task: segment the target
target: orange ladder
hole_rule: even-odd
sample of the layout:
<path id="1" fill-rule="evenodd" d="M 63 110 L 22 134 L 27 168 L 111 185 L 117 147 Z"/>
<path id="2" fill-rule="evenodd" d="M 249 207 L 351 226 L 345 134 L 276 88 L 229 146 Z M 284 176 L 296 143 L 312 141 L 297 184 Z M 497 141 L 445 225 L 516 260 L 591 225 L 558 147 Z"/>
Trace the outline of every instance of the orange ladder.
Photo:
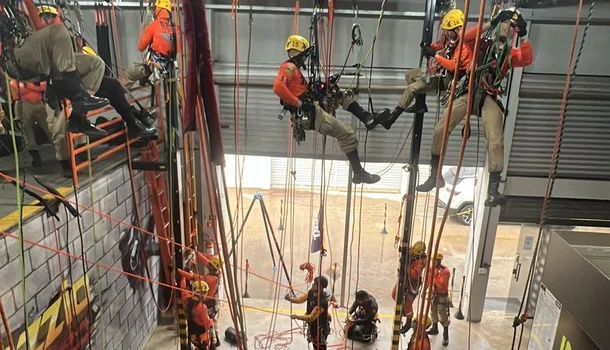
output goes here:
<path id="1" fill-rule="evenodd" d="M 165 281 L 171 281 L 170 266 L 172 266 L 172 257 L 170 245 L 172 241 L 170 235 L 169 227 L 170 223 L 170 217 L 165 179 L 163 172 L 168 170 L 165 163 L 159 161 L 159 154 L 157 142 L 151 142 L 148 150 L 142 152 L 141 157 L 142 161 L 132 161 L 133 170 L 141 170 L 145 172 L 145 179 L 153 212 L 156 233 L 159 238 L 159 244 L 161 259 Z"/>

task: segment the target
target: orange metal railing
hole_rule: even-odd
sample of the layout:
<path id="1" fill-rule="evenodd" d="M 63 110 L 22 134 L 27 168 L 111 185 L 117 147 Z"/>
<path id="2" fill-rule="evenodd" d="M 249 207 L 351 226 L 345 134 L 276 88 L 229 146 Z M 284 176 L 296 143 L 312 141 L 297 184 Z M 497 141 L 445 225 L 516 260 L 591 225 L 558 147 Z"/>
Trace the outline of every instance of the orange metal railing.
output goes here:
<path id="1" fill-rule="evenodd" d="M 98 140 L 76 147 L 75 141 L 84 135 L 80 133 L 68 133 L 69 137 L 68 142 L 72 167 L 72 174 L 75 186 L 79 186 L 78 172 L 84 168 L 88 168 L 91 164 L 102 160 L 122 150 L 141 139 L 137 137 L 127 139 L 127 128 L 121 128 L 121 130 L 110 134 Z M 85 153 L 97 146 L 105 144 L 112 140 L 118 139 L 122 137 L 125 141 L 101 153 L 96 155 L 95 159 L 88 160 L 77 163 L 77 155 Z M 149 111 L 157 107 L 156 115 L 158 120 L 157 125 L 159 141 L 163 140 L 164 131 L 163 122 L 163 116 L 160 99 L 159 85 L 155 90 L 155 105 L 148 107 L 144 107 Z M 114 110 L 111 106 L 108 106 L 88 113 L 88 119 Z M 97 125 L 98 128 L 106 128 L 110 126 L 123 123 L 122 118 L 116 118 L 104 123 Z M 140 97 L 128 99 L 131 104 L 144 101 L 152 98 L 151 93 Z M 142 87 L 130 90 L 131 94 L 147 89 Z"/>

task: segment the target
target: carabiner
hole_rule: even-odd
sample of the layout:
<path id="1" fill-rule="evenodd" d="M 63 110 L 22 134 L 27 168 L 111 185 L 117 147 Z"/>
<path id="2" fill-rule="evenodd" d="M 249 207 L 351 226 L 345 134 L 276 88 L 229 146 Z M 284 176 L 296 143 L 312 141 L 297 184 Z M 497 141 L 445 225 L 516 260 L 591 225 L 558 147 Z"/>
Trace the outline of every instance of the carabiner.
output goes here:
<path id="1" fill-rule="evenodd" d="M 360 26 L 358 23 L 354 23 L 352 27 L 351 36 L 352 40 L 352 44 L 358 46 L 363 46 L 362 32 L 361 31 Z"/>

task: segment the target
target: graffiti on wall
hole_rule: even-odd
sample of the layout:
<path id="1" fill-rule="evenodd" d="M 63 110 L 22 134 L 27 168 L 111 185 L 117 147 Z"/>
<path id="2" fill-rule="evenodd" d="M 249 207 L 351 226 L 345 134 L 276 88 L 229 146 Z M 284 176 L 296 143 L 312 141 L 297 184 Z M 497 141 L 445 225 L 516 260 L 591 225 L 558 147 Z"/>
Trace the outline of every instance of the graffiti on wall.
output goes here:
<path id="1" fill-rule="evenodd" d="M 28 330 L 30 342 L 30 349 L 69 350 L 78 350 L 88 348 L 90 343 L 92 347 L 95 340 L 93 336 L 99 317 L 99 312 L 101 308 L 101 296 L 95 296 L 92 292 L 90 278 L 85 274 L 70 286 L 69 282 L 64 280 L 59 291 L 50 301 L 48 307 L 30 323 Z M 11 333 L 17 350 L 27 350 L 25 326 L 21 326 Z M 4 344 L 8 344 L 7 338 L 3 338 Z M 7 345 L 5 350 L 10 350 Z"/>

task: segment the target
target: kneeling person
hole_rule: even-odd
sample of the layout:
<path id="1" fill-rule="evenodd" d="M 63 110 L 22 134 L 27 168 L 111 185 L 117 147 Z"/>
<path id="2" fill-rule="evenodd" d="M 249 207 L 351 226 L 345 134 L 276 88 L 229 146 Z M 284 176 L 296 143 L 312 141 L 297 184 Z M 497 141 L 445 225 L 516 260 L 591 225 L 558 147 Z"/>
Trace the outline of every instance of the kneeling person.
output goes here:
<path id="1" fill-rule="evenodd" d="M 347 314 L 353 317 L 351 321 L 352 326 L 348 328 L 347 337 L 351 339 L 360 338 L 366 341 L 370 341 L 373 334 L 376 329 L 376 323 L 378 320 L 378 305 L 375 298 L 364 290 L 358 290 L 355 295 L 355 299 Z"/>

